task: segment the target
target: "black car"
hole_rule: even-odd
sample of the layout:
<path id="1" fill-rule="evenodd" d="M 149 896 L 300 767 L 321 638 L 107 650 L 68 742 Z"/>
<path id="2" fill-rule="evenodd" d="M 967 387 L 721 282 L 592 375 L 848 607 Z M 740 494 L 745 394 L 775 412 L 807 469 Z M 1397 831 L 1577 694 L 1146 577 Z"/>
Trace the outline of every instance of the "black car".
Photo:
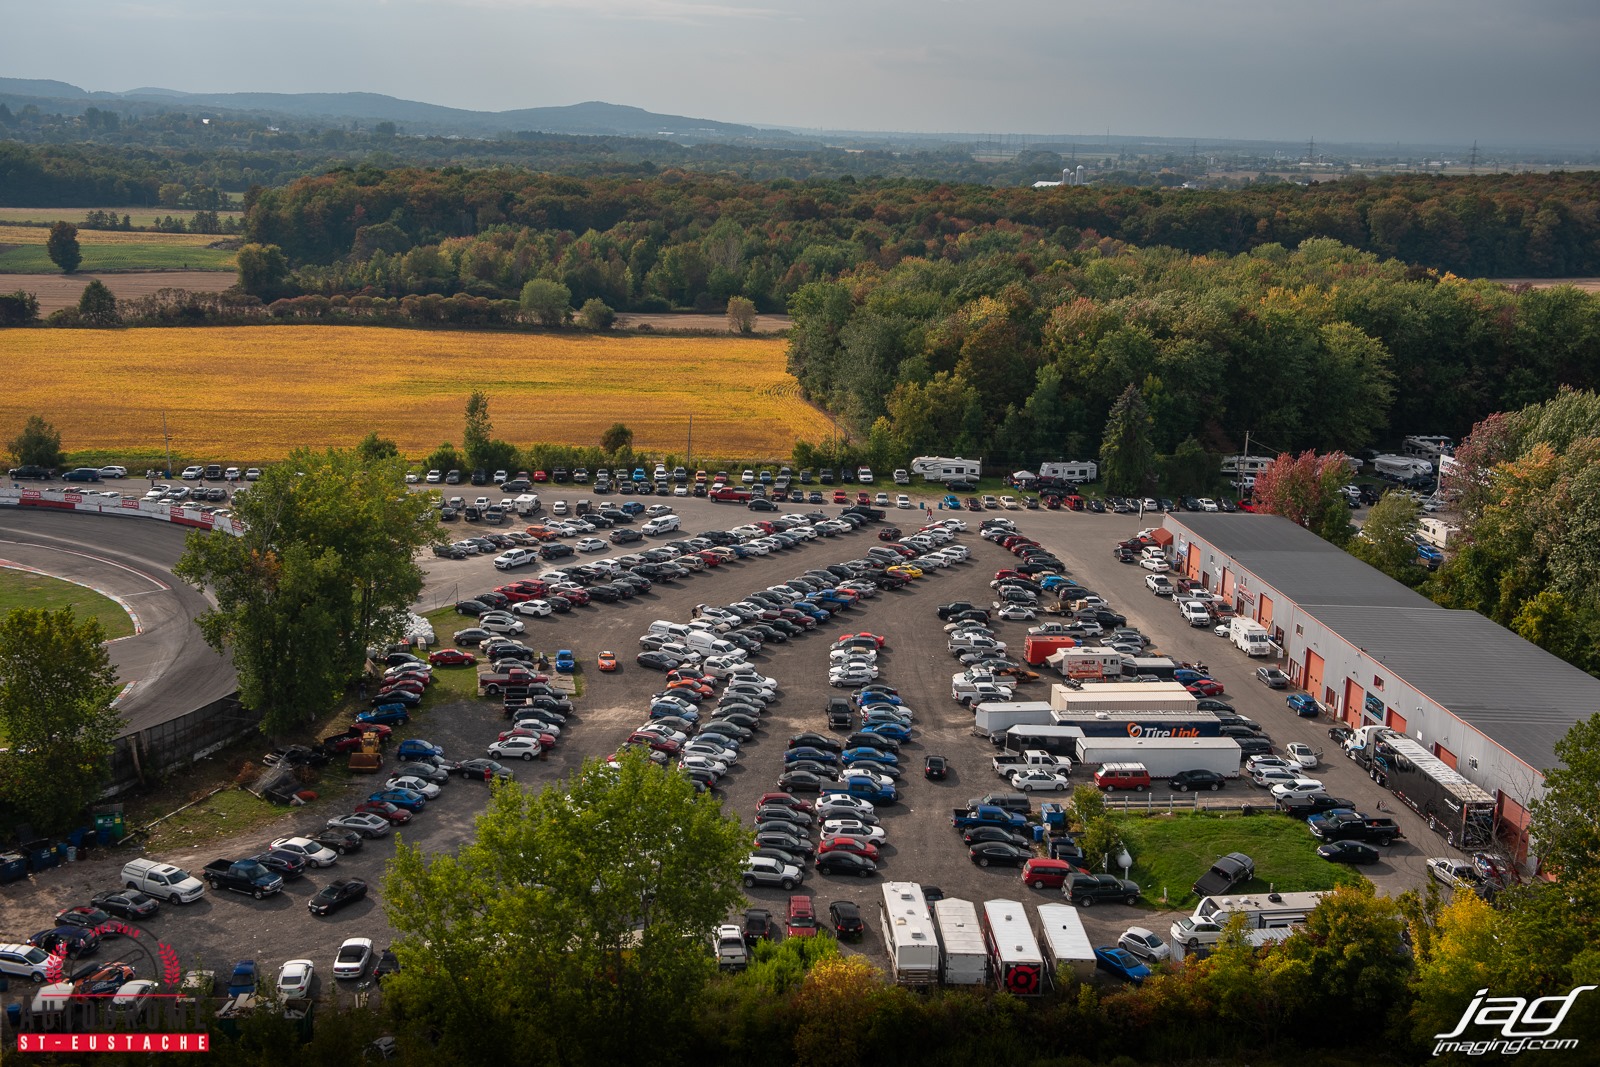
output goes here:
<path id="1" fill-rule="evenodd" d="M 924 761 L 924 775 L 927 780 L 943 780 L 947 777 L 949 770 L 947 758 L 941 755 L 927 755 Z"/>
<path id="2" fill-rule="evenodd" d="M 457 602 L 455 606 L 456 613 L 464 615 L 479 616 L 493 609 L 489 604 L 477 599 L 468 599 Z"/>
<path id="3" fill-rule="evenodd" d="M 378 956 L 372 972 L 374 980 L 380 982 L 389 975 L 397 973 L 401 970 L 400 963 L 391 949 L 384 948 Z"/>
<path id="4" fill-rule="evenodd" d="M 963 843 L 969 846 L 987 842 L 1000 842 L 1015 845 L 1019 847 L 1028 847 L 1029 841 L 1022 835 L 1000 826 L 981 826 L 970 828 L 963 833 Z"/>
<path id="5" fill-rule="evenodd" d="M 514 772 L 491 759 L 483 758 L 475 758 L 463 761 L 457 771 L 462 778 L 472 780 L 508 779 L 514 778 Z"/>
<path id="6" fill-rule="evenodd" d="M 1062 891 L 1068 902 L 1083 907 L 1089 907 L 1096 903 L 1110 901 L 1120 901 L 1131 906 L 1137 901 L 1141 891 L 1136 883 L 1107 874 L 1086 874 L 1077 873 L 1068 875 Z"/>
<path id="7" fill-rule="evenodd" d="M 830 736 L 812 732 L 806 732 L 789 737 L 787 748 L 808 747 L 828 750 L 834 752 L 841 752 L 844 746 L 837 739 Z"/>
<path id="8" fill-rule="evenodd" d="M 969 858 L 980 867 L 988 867 L 992 865 L 1022 866 L 1035 855 L 1031 848 L 1002 841 L 980 841 L 969 848 Z"/>
<path id="9" fill-rule="evenodd" d="M 860 940 L 864 937 L 865 925 L 858 905 L 851 901 L 835 901 L 829 905 L 828 914 L 837 938 L 841 940 Z"/>
<path id="10" fill-rule="evenodd" d="M 845 738 L 844 747 L 849 748 L 863 747 L 875 749 L 882 752 L 897 753 L 901 750 L 899 743 L 891 738 L 882 734 L 868 731 L 860 731 Z"/>
<path id="11" fill-rule="evenodd" d="M 351 878 L 334 880 L 325 886 L 309 900 L 307 905 L 310 913 L 316 915 L 327 915 L 351 903 L 366 898 L 368 890 L 367 883 L 360 879 Z"/>
<path id="12" fill-rule="evenodd" d="M 408 708 L 416 707 L 420 704 L 422 699 L 420 695 L 407 689 L 390 689 L 381 691 L 376 695 L 370 698 L 369 702 L 373 707 L 377 707 L 388 704 L 400 704 Z"/>
<path id="13" fill-rule="evenodd" d="M 306 862 L 302 857 L 282 850 L 270 849 L 251 858 L 269 870 L 280 875 L 286 881 L 299 877 L 304 874 Z"/>
<path id="14" fill-rule="evenodd" d="M 609 584 L 601 584 L 589 588 L 588 592 L 591 600 L 603 603 L 614 603 L 622 599 L 622 594 Z"/>
<path id="15" fill-rule="evenodd" d="M 1184 792 L 1192 790 L 1219 790 L 1224 787 L 1226 780 L 1221 774 L 1207 769 L 1182 770 L 1173 775 L 1168 783 L 1174 792 Z"/>
<path id="16" fill-rule="evenodd" d="M 783 791 L 794 793 L 801 792 L 821 792 L 825 785 L 831 786 L 835 783 L 834 779 L 826 778 L 815 772 L 807 770 L 788 769 L 778 778 L 778 788 Z"/>
<path id="17" fill-rule="evenodd" d="M 51 953 L 55 953 L 59 950 L 69 957 L 76 958 L 93 953 L 99 948 L 100 937 L 91 929 L 79 927 L 57 927 L 49 930 L 42 931 L 27 939 L 27 943 Z"/>
<path id="18" fill-rule="evenodd" d="M 309 839 L 341 855 L 362 849 L 363 841 L 361 835 L 352 831 L 336 828 L 324 828 L 303 835 Z M 400 769 L 405 773 L 422 776 L 417 768 L 421 765 L 414 764 Z M 430 773 L 436 769 L 429 767 Z"/>
<path id="19" fill-rule="evenodd" d="M 1255 755 L 1268 755 L 1272 753 L 1273 747 L 1269 738 L 1258 736 L 1234 738 L 1238 745 L 1242 756 L 1247 757 Z"/>
<path id="20" fill-rule="evenodd" d="M 851 852 L 839 851 L 830 851 L 818 857 L 815 864 L 817 872 L 825 874 L 853 875 L 861 877 L 869 877 L 877 872 L 877 864 L 872 860 Z"/>
<path id="21" fill-rule="evenodd" d="M 92 929 L 103 926 L 112 921 L 112 915 L 96 906 L 75 906 L 59 911 L 54 918 L 57 927 L 73 926 Z"/>
<path id="22" fill-rule="evenodd" d="M 1316 850 L 1318 855 L 1327 861 L 1363 865 L 1377 863 L 1381 857 L 1380 851 L 1370 845 L 1358 841 L 1342 840 L 1320 845 Z"/>
<path id="23" fill-rule="evenodd" d="M 160 903 L 156 899 L 136 890 L 130 889 L 121 889 L 99 893 L 92 898 L 91 905 L 113 916 L 135 920 L 148 918 L 159 911 Z"/>
<path id="24" fill-rule="evenodd" d="M 676 669 L 684 662 L 675 656 L 657 651 L 649 651 L 638 654 L 635 661 L 639 666 L 664 672 Z"/>

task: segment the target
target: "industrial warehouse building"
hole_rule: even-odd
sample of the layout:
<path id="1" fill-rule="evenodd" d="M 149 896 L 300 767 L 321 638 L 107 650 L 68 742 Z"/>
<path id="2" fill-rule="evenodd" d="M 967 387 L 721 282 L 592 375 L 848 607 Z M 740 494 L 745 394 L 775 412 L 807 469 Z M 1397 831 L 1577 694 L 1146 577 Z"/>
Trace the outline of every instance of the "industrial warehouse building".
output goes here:
<path id="1" fill-rule="evenodd" d="M 1290 678 L 1350 726 L 1382 724 L 1421 743 L 1439 759 L 1494 797 L 1498 833 L 1509 854 L 1520 863 L 1529 862 L 1528 805 L 1544 791 L 1544 769 L 1557 764 L 1553 745 L 1575 724 L 1600 710 L 1600 681 L 1475 612 L 1445 609 L 1287 519 L 1266 515 L 1188 513 L 1165 516 L 1175 570 L 1231 602 L 1239 613 L 1262 622 L 1280 649 Z"/>

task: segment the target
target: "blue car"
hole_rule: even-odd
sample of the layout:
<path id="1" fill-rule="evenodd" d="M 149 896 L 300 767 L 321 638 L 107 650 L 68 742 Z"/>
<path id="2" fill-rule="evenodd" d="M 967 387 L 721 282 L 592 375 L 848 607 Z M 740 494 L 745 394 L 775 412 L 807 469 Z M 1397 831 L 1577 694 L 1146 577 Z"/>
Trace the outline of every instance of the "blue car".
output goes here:
<path id="1" fill-rule="evenodd" d="M 424 740 L 416 739 L 411 739 L 401 742 L 396 757 L 402 762 L 429 759 L 435 757 L 443 758 L 444 752 L 442 748 Z"/>
<path id="2" fill-rule="evenodd" d="M 234 968 L 227 987 L 229 997 L 255 993 L 257 988 L 257 968 L 254 960 L 240 960 Z"/>
<path id="3" fill-rule="evenodd" d="M 962 506 L 959 497 L 953 494 L 946 494 L 943 499 L 944 508 L 959 511 Z"/>
<path id="4" fill-rule="evenodd" d="M 840 755 L 834 752 L 809 746 L 800 746 L 787 750 L 784 754 L 784 763 L 790 763 L 808 760 L 836 767 L 841 761 Z"/>
<path id="5" fill-rule="evenodd" d="M 641 468 L 635 468 L 632 473 L 631 480 L 635 482 L 642 482 L 647 480 L 645 471 Z"/>
<path id="6" fill-rule="evenodd" d="M 376 792 L 370 795 L 368 799 L 377 802 L 386 802 L 413 812 L 420 812 L 426 804 L 426 798 L 421 794 L 408 789 L 397 788 Z"/>
<path id="7" fill-rule="evenodd" d="M 555 662 L 555 670 L 559 673 L 569 674 L 574 672 L 576 668 L 574 653 L 569 649 L 562 649 L 557 652 Z"/>
<path id="8" fill-rule="evenodd" d="M 1101 947 L 1094 950 L 1097 969 L 1104 970 L 1136 985 L 1140 984 L 1151 975 L 1151 970 L 1128 951 L 1116 947 Z"/>
<path id="9" fill-rule="evenodd" d="M 1308 694 L 1301 693 L 1289 695 L 1286 700 L 1287 707 L 1301 717 L 1316 718 L 1320 712 L 1320 707 L 1314 698 Z"/>
<path id="10" fill-rule="evenodd" d="M 879 688 L 861 688 L 851 694 L 851 699 L 860 707 L 864 707 L 870 704 L 878 704 L 901 705 L 902 701 L 895 689 L 886 686 Z"/>
<path id="11" fill-rule="evenodd" d="M 911 736 L 911 729 L 896 720 L 885 718 L 876 719 L 868 715 L 868 721 L 862 732 L 876 734 L 897 741 L 908 741 Z"/>
<path id="12" fill-rule="evenodd" d="M 867 779 L 861 778 L 848 778 L 842 782 L 828 787 L 828 793 L 842 793 L 875 803 L 895 803 L 898 798 L 898 792 L 893 788 L 881 786 Z"/>
<path id="13" fill-rule="evenodd" d="M 895 754 L 868 746 L 862 746 L 845 750 L 842 757 L 848 762 L 877 763 L 893 765 L 898 765 L 899 761 Z"/>
<path id="14" fill-rule="evenodd" d="M 358 713 L 355 721 L 359 723 L 385 725 L 393 726 L 406 724 L 409 720 L 409 713 L 405 706 L 400 704 L 385 704 L 373 709 Z"/>
<path id="15" fill-rule="evenodd" d="M 635 501 L 629 501 L 620 504 L 620 510 L 631 516 L 636 516 L 645 510 L 645 506 Z"/>
<path id="16" fill-rule="evenodd" d="M 649 716 L 652 720 L 667 717 L 677 717 L 691 723 L 697 723 L 701 720 L 698 711 L 684 707 L 674 702 L 658 702 L 652 704 L 649 711 Z"/>
<path id="17" fill-rule="evenodd" d="M 1210 676 L 1194 670 L 1180 667 L 1173 672 L 1174 680 L 1185 686 L 1191 685 L 1203 680 L 1208 680 Z"/>

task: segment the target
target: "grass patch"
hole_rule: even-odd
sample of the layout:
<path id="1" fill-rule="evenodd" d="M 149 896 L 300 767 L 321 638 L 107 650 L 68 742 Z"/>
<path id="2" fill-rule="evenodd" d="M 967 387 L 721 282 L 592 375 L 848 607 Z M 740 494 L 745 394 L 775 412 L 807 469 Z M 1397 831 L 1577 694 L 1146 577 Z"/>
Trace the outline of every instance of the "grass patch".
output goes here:
<path id="1" fill-rule="evenodd" d="M 134 634 L 132 621 L 123 607 L 114 601 L 88 588 L 55 578 L 7 568 L 0 568 L 0 617 L 17 608 L 32 608 L 48 610 L 72 609 L 79 618 L 92 618 L 99 622 L 109 640 Z"/>
<path id="2" fill-rule="evenodd" d="M 83 221 L 90 211 L 115 212 L 118 217 L 128 216 L 130 225 L 137 227 L 154 227 L 160 219 L 170 216 L 189 224 L 195 214 L 194 210 L 140 207 L 85 208 L 33 207 L 0 207 L 0 223 L 47 226 L 57 221 L 65 221 L 80 227 L 79 238 L 82 242 L 87 235 L 99 232 L 124 232 L 120 231 L 94 231 L 81 228 Z M 219 218 L 242 217 L 242 212 L 223 210 L 217 212 Z"/>
<path id="3" fill-rule="evenodd" d="M 149 239 L 115 244 L 81 244 L 82 260 L 78 272 L 153 270 L 159 269 L 230 270 L 235 267 L 234 251 L 224 249 L 214 249 L 192 244 L 179 244 L 159 239 L 160 235 L 129 234 L 124 236 L 145 237 Z M 0 249 L 0 273 L 47 273 L 59 270 L 49 258 L 44 244 L 11 244 Z"/>
<path id="4" fill-rule="evenodd" d="M 229 836 L 268 825 L 282 818 L 289 809 L 258 798 L 243 789 L 230 787 L 162 822 L 151 831 L 146 840 L 146 848 L 156 852 L 200 844 L 216 837 Z M 129 826 L 143 826 L 180 806 L 182 801 L 163 810 L 150 799 L 134 807 L 128 814 Z M 215 857 L 206 856 L 204 863 Z"/>
<path id="5" fill-rule="evenodd" d="M 1195 901 L 1189 887 L 1221 855 L 1238 850 L 1254 859 L 1258 878 L 1238 888 L 1239 892 L 1295 892 L 1325 890 L 1341 885 L 1357 885 L 1365 880 L 1349 866 L 1327 862 L 1315 854 L 1316 841 L 1302 821 L 1271 813 L 1247 816 L 1189 813 L 1152 816 L 1116 816 L 1126 844 L 1134 860 L 1131 877 L 1143 887 L 1146 901 L 1159 902 L 1164 890 L 1171 905 L 1180 906 Z"/>

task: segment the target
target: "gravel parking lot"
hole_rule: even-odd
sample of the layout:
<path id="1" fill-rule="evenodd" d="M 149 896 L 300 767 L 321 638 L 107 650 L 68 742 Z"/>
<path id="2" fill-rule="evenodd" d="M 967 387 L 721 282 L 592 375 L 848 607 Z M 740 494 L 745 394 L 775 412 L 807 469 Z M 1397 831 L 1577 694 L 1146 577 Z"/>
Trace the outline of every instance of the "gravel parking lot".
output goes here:
<path id="1" fill-rule="evenodd" d="M 804 889 L 815 896 L 820 914 L 833 899 L 855 899 L 869 920 L 867 938 L 855 949 L 884 964 L 875 906 L 883 878 L 936 884 L 948 895 L 980 901 L 1001 896 L 1036 904 L 1059 900 L 1058 892 L 1026 890 L 1014 868 L 975 868 L 949 823 L 949 811 L 971 797 L 1004 786 L 989 767 L 990 745 L 970 733 L 971 715 L 949 699 L 949 676 L 956 668 L 933 608 L 948 601 L 989 602 L 993 572 L 1014 560 L 1009 552 L 977 536 L 980 514 L 963 513 L 971 528 L 959 538 L 972 559 L 861 603 L 795 641 L 769 646 L 751 662 L 783 686 L 756 740 L 724 782 L 726 808 L 749 822 L 757 795 L 775 788 L 787 736 L 802 730 L 826 731 L 823 708 L 836 691 L 826 683 L 827 652 L 834 636 L 867 629 L 889 638 L 879 660 L 881 675 L 917 711 L 916 737 L 902 748 L 902 802 L 881 812 L 888 835 L 880 879 L 821 877 L 808 869 Z M 1189 628 L 1170 604 L 1144 588 L 1144 570 L 1115 562 L 1110 545 L 1158 519 L 1075 512 L 1006 512 L 1152 639 L 1160 655 L 1208 663 L 1239 711 L 1263 724 L 1279 747 L 1298 739 L 1330 753 L 1318 774 L 1332 791 L 1373 812 L 1382 799 L 1408 835 L 1365 873 L 1387 894 L 1423 883 L 1425 857 L 1449 852 L 1421 820 L 1336 752 L 1326 733 L 1329 722 L 1300 720 L 1252 676 L 1256 665 L 1205 628 Z M 584 666 L 585 691 L 556 751 L 540 762 L 511 761 L 523 786 L 536 788 L 563 776 L 588 757 L 608 755 L 645 719 L 646 697 L 662 685 L 661 675 L 633 665 L 639 636 L 652 619 L 687 620 L 698 603 L 723 604 L 814 567 L 858 557 L 876 542 L 876 525 L 856 532 L 715 568 L 618 604 L 585 606 L 550 618 L 528 619 L 527 642 L 537 649 L 572 648 Z M 234 894 L 210 894 L 187 908 L 164 908 L 147 929 L 176 948 L 186 963 L 224 970 L 240 957 L 254 957 L 268 974 L 286 959 L 304 956 L 326 969 L 343 938 L 367 935 L 383 946 L 391 935 L 377 891 L 392 842 L 384 838 L 341 860 L 337 868 L 297 879 L 278 897 L 259 902 Z M 126 850 L 100 850 L 91 861 L 71 864 L 7 889 L 3 937 L 20 939 L 48 926 L 52 912 L 114 885 Z M 398 736 L 428 738 L 456 759 L 479 755 L 505 724 L 497 701 L 444 702 L 431 695 L 424 710 Z M 485 785 L 456 779 L 399 836 L 431 851 L 447 853 L 467 838 L 487 795 Z M 445 604 L 508 580 L 484 556 L 455 562 L 429 556 L 423 609 Z M 322 822 L 322 803 L 317 817 L 287 811 L 279 828 L 158 856 L 191 869 Z M 366 878 L 375 890 L 369 898 L 326 919 L 309 916 L 305 900 L 336 875 Z M 1163 935 L 1172 915 L 1105 904 L 1084 916 L 1091 936 L 1106 944 L 1135 920 Z M 673 501 L 684 523 L 681 536 L 758 519 L 740 507 L 689 499 Z M 922 779 L 922 757 L 935 751 L 949 757 L 952 774 L 942 783 Z M 1019 654 L 1028 623 L 998 622 L 1001 637 Z M 888 520 L 909 532 L 926 520 L 920 511 L 890 511 Z M 615 650 L 622 667 L 604 675 L 592 666 L 601 649 Z M 751 898 L 780 913 L 786 893 L 755 889 Z M 1016 699 L 1048 699 L 1048 678 L 1019 688 Z M 1270 800 L 1243 781 L 1228 793 L 1259 805 Z M 362 779 L 349 788 L 352 798 L 370 786 Z M 114 940 L 97 958 L 116 959 Z"/>

